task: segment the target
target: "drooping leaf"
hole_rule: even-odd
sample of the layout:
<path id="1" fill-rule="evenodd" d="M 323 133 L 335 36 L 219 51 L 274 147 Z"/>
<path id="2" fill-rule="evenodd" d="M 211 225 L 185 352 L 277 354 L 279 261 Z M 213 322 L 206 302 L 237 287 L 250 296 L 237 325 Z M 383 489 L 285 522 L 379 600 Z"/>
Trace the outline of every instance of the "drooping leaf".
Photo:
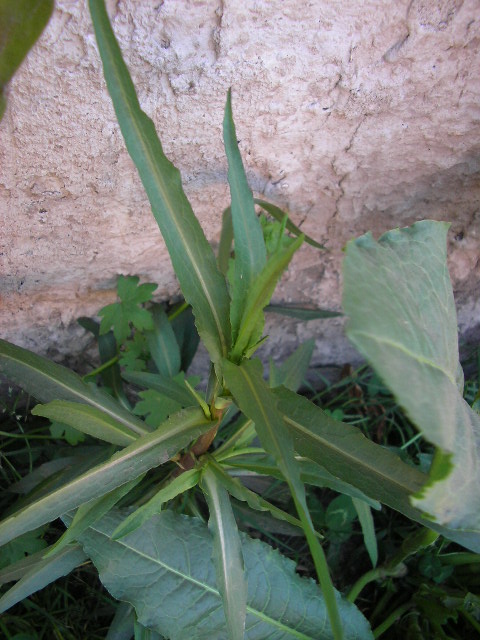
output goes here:
<path id="1" fill-rule="evenodd" d="M 423 514 L 410 503 L 410 497 L 419 491 L 427 480 L 427 476 L 415 468 L 401 461 L 399 457 L 385 448 L 370 441 L 356 428 L 336 420 L 310 401 L 284 388 L 272 391 L 279 397 L 278 410 L 282 413 L 283 419 L 293 437 L 295 450 L 300 454 L 317 462 L 335 476 L 346 482 L 352 483 L 368 496 L 393 508 L 410 518 L 475 551 L 480 553 L 480 543 L 476 533 L 463 532 L 444 527 L 425 519 Z"/>
<path id="2" fill-rule="evenodd" d="M 304 232 L 292 222 L 288 213 L 277 206 L 262 199 L 255 198 L 254 202 L 280 223 L 287 215 L 286 229 L 294 235 L 299 236 Z M 303 233 L 306 243 L 319 249 L 325 249 L 325 246 L 319 243 L 309 236 Z"/>
<path id="3" fill-rule="evenodd" d="M 81 403 L 64 400 L 54 400 L 50 403 L 36 405 L 32 410 L 32 415 L 42 416 L 48 418 L 53 421 L 57 421 L 101 440 L 115 444 L 126 446 L 135 441 L 139 436 L 128 429 L 121 423 L 103 411 L 91 406 L 86 405 Z"/>
<path id="4" fill-rule="evenodd" d="M 264 268 L 252 285 L 244 307 L 237 338 L 229 357 L 234 362 L 239 362 L 248 349 L 254 346 L 260 338 L 263 330 L 263 309 L 268 304 L 280 277 L 288 265 L 295 252 L 301 245 L 303 241 L 303 236 L 300 237 L 270 257 Z"/>
<path id="5" fill-rule="evenodd" d="M 212 559 L 212 539 L 207 527 L 201 520 L 165 511 L 151 519 L 133 533 L 115 542 L 110 536 L 123 519 L 123 514 L 113 511 L 83 534 L 81 542 L 99 571 L 102 582 L 114 597 L 134 603 L 139 621 L 146 627 L 153 629 L 171 640 L 186 640 L 197 637 L 212 638 L 226 638 L 226 623 Z M 246 629 L 245 640 L 264 640 L 269 637 L 278 640 L 326 640 L 333 638 L 327 619 L 325 605 L 321 591 L 313 581 L 300 578 L 295 572 L 295 564 L 264 543 L 241 536 L 248 586 Z M 337 600 L 345 630 L 345 640 L 369 640 L 373 637 L 367 622 L 357 608 L 353 607 L 336 593 Z"/>
<path id="6" fill-rule="evenodd" d="M 343 314 L 339 312 L 322 309 L 316 308 L 318 309 L 303 307 L 299 305 L 285 304 L 269 304 L 265 309 L 266 312 L 276 313 L 282 315 L 295 318 L 304 321 L 326 318 L 341 317 Z"/>
<path id="7" fill-rule="evenodd" d="M 127 148 L 138 170 L 168 250 L 185 299 L 192 306 L 198 330 L 213 361 L 218 363 L 227 355 L 230 344 L 229 299 L 225 279 L 218 270 L 213 252 L 184 193 L 179 172 L 165 156 L 152 121 L 140 107 L 131 78 L 112 30 L 103 0 L 91 0 L 89 5 L 108 89 Z"/>
<path id="8" fill-rule="evenodd" d="M 46 495 L 0 522 L 0 546 L 23 533 L 48 522 L 90 500 L 98 498 L 118 487 L 136 478 L 147 471 L 165 462 L 194 439 L 212 428 L 212 423 L 207 420 L 200 409 L 192 408 L 180 412 L 171 417 L 156 431 L 143 436 L 127 447 L 114 455 L 106 462 L 98 465 Z"/>
<path id="9" fill-rule="evenodd" d="M 160 374 L 171 378 L 178 374 L 180 370 L 181 362 L 180 349 L 171 324 L 161 304 L 155 304 L 152 309 L 154 325 L 153 331 L 145 333 L 151 356 Z"/>
<path id="10" fill-rule="evenodd" d="M 197 485 L 200 479 L 200 471 L 197 469 L 190 469 L 170 481 L 167 485 L 163 487 L 147 502 L 128 515 L 112 534 L 112 539 L 118 539 L 134 531 L 143 525 L 148 519 L 161 512 L 162 505 Z"/>
<path id="11" fill-rule="evenodd" d="M 233 227 L 235 255 L 233 279 L 231 293 L 232 300 L 230 313 L 232 330 L 232 340 L 235 341 L 238 334 L 245 306 L 252 286 L 266 265 L 266 250 L 261 226 L 256 214 L 252 193 L 248 185 L 238 146 L 231 104 L 231 90 L 228 90 L 223 125 L 224 141 L 228 162 L 228 180 L 230 185 L 231 199 L 231 211 Z"/>
<path id="12" fill-rule="evenodd" d="M 348 316 L 347 335 L 373 366 L 426 439 L 438 447 L 428 482 L 411 501 L 443 526 L 476 533 L 480 543 L 480 416 L 471 410 L 463 398 L 463 373 L 459 365 L 457 324 L 453 293 L 446 262 L 446 242 L 448 224 L 425 220 L 407 228 L 388 232 L 377 242 L 368 234 L 348 244 L 344 266 L 344 307 Z"/>
<path id="13" fill-rule="evenodd" d="M 304 486 L 300 477 L 300 471 L 294 458 L 293 439 L 289 430 L 285 428 L 281 415 L 277 408 L 278 400 L 263 379 L 261 362 L 250 360 L 237 366 L 227 361 L 224 364 L 224 373 L 227 386 L 231 391 L 235 401 L 240 410 L 255 423 L 256 430 L 264 449 L 274 457 L 290 489 L 295 506 L 303 527 L 325 598 L 329 618 L 336 640 L 343 638 L 342 625 L 334 595 L 334 591 L 324 553 L 317 536 L 307 506 Z"/>
<path id="14" fill-rule="evenodd" d="M 69 573 L 87 559 L 84 550 L 78 545 L 71 545 L 66 547 L 56 555 L 47 559 L 38 559 L 14 586 L 7 591 L 0 599 L 0 614 L 8 609 L 37 591 L 43 588 L 57 579 Z"/>
<path id="15" fill-rule="evenodd" d="M 149 432 L 148 427 L 139 419 L 134 416 L 106 393 L 94 386 L 87 385 L 72 371 L 33 353 L 0 339 L 0 373 L 26 390 L 40 402 L 49 402 L 55 400 L 64 400 L 86 404 L 101 410 L 120 422 L 135 434 L 143 435 Z"/>
<path id="16" fill-rule="evenodd" d="M 305 342 L 280 365 L 277 365 L 270 359 L 270 386 L 273 388 L 282 385 L 293 391 L 297 391 L 302 384 L 307 373 L 308 369 L 315 345 L 315 341 L 312 339 Z"/>
<path id="17" fill-rule="evenodd" d="M 54 5 L 54 0 L 3 0 L 0 4 L 0 121 L 4 113 L 5 105 L 4 88 L 19 67 L 28 52 L 35 43 L 50 19 Z"/>
<path id="18" fill-rule="evenodd" d="M 201 484 L 207 503 L 210 515 L 208 525 L 213 538 L 213 552 L 212 557 L 214 562 L 217 587 L 221 595 L 229 640 L 243 640 L 245 628 L 247 597 L 247 585 L 245 577 L 242 547 L 237 526 L 227 491 L 219 480 L 217 475 L 207 466 L 202 469 Z"/>

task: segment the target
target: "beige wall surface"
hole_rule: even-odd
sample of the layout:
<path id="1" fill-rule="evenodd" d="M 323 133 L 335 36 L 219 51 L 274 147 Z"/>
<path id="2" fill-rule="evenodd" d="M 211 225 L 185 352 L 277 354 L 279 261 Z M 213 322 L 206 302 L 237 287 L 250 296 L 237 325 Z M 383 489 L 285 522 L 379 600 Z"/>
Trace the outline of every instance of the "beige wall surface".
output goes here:
<path id="1" fill-rule="evenodd" d="M 218 243 L 221 213 L 229 199 L 221 128 L 226 91 L 231 86 L 240 148 L 253 192 L 288 209 L 302 229 L 329 247 L 327 254 L 306 246 L 296 257 L 274 299 L 340 309 L 342 247 L 351 238 L 371 229 L 375 234 L 425 218 L 452 221 L 449 237 L 449 265 L 454 284 L 462 333 L 480 325 L 480 1 L 474 0 L 213 0 L 128 0 L 106 3 L 143 107 L 154 121 L 167 154 L 182 172 L 185 189 L 211 243 Z M 134 274 L 159 283 L 158 298 L 168 300 L 178 295 L 178 287 L 141 183 L 126 151 L 105 85 L 85 0 L 58 0 L 51 22 L 10 86 L 7 111 L 0 125 L 0 336 L 58 359 L 82 352 L 89 340 L 74 323 L 78 315 L 91 315 L 113 299 L 116 274 Z M 283 354 L 307 337 L 317 337 L 316 362 L 340 362 L 355 356 L 345 344 L 341 319 L 304 323 L 278 318 L 267 323 L 275 356 Z"/>

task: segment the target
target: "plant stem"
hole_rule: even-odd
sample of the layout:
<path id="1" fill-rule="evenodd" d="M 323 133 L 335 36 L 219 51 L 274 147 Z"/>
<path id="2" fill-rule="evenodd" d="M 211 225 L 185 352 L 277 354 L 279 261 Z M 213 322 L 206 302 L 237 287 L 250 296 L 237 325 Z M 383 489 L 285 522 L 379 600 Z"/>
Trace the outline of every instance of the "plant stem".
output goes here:
<path id="1" fill-rule="evenodd" d="M 347 600 L 354 603 L 357 598 L 366 585 L 376 580 L 380 580 L 389 577 L 403 577 L 406 573 L 406 568 L 403 563 L 399 563 L 389 569 L 385 566 L 379 567 L 371 570 L 362 575 L 355 583 L 346 597 Z"/>
<path id="2" fill-rule="evenodd" d="M 373 630 L 373 636 L 375 639 L 378 638 L 386 631 L 405 613 L 412 607 L 412 603 L 410 602 L 400 606 L 389 615 L 377 628 Z"/>
<path id="3" fill-rule="evenodd" d="M 106 362 L 101 365 L 96 369 L 82 377 L 83 382 L 84 380 L 85 382 L 87 378 L 93 377 L 101 373 L 108 368 L 114 364 L 119 360 L 119 356 L 117 355 L 112 358 Z"/>

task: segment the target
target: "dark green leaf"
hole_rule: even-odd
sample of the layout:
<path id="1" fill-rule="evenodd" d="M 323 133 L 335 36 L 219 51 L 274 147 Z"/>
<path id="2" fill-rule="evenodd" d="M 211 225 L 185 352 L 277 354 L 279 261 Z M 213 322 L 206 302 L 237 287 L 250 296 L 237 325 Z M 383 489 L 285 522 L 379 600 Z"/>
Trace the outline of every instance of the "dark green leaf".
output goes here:
<path id="1" fill-rule="evenodd" d="M 226 638 L 226 626 L 221 599 L 215 579 L 215 571 L 212 560 L 212 540 L 207 526 L 197 519 L 179 515 L 171 511 L 165 511 L 146 522 L 140 529 L 118 541 L 113 541 L 110 536 L 124 518 L 121 513 L 112 512 L 83 534 L 82 543 L 86 552 L 96 565 L 103 583 L 114 597 L 131 602 L 135 605 L 139 621 L 146 627 L 155 630 L 171 640 L 185 640 L 201 636 L 205 638 Z M 295 572 L 295 564 L 264 543 L 241 535 L 248 585 L 247 612 L 245 640 L 263 640 L 270 638 L 277 640 L 330 640 L 332 636 L 321 591 L 314 581 L 300 578 Z M 345 640 L 369 640 L 373 638 L 367 622 L 360 612 L 335 593 L 345 630 Z M 137 579 L 149 575 L 148 581 Z"/>
<path id="2" fill-rule="evenodd" d="M 315 345 L 315 342 L 312 338 L 304 343 L 279 366 L 270 359 L 270 386 L 273 388 L 282 385 L 293 391 L 297 391 L 302 384 L 307 373 Z"/>
<path id="3" fill-rule="evenodd" d="M 11 565 L 24 558 L 28 554 L 33 554 L 37 551 L 44 549 L 47 545 L 47 544 L 43 538 L 47 527 L 42 527 L 28 532 L 16 538 L 3 547 L 0 559 L 0 569 L 3 569 L 9 565 Z"/>
<path id="4" fill-rule="evenodd" d="M 179 346 L 170 322 L 161 304 L 156 304 L 152 307 L 154 326 L 154 330 L 146 333 L 146 337 L 151 356 L 160 374 L 170 378 L 176 375 L 180 370 L 181 362 Z"/>
<path id="5" fill-rule="evenodd" d="M 81 442 L 85 441 L 85 434 L 69 425 L 64 423 L 53 420 L 49 428 L 51 434 L 53 438 L 64 439 L 69 445 L 75 446 Z M 41 404 L 36 406 L 42 406 Z"/>
<path id="6" fill-rule="evenodd" d="M 181 359 L 181 371 L 186 372 L 188 369 L 197 351 L 200 339 L 195 325 L 194 318 L 191 307 L 187 306 L 178 315 L 174 309 L 169 317 L 174 332 L 180 349 Z"/>
<path id="7" fill-rule="evenodd" d="M 245 306 L 252 286 L 266 265 L 266 250 L 261 225 L 256 215 L 252 193 L 248 185 L 241 157 L 239 152 L 231 105 L 231 93 L 229 89 L 225 109 L 223 127 L 225 148 L 229 167 L 228 174 L 231 196 L 231 213 L 233 225 L 235 256 L 231 294 L 232 298 L 230 314 L 232 330 L 232 340 L 235 341 L 239 331 Z"/>
<path id="8" fill-rule="evenodd" d="M 185 385 L 180 383 L 173 379 L 165 377 L 159 374 L 144 372 L 125 371 L 122 375 L 128 381 L 139 386 L 155 390 L 177 402 L 183 406 L 188 406 L 192 404 L 192 397 Z M 183 379 L 177 376 L 177 380 Z"/>
<path id="9" fill-rule="evenodd" d="M 283 304 L 270 304 L 265 309 L 265 311 L 275 313 L 305 321 L 325 318 L 340 317 L 343 315 L 342 313 L 328 310 L 307 308 L 299 305 Z"/>
<path id="10" fill-rule="evenodd" d="M 365 545 L 373 566 L 374 568 L 376 566 L 378 559 L 378 548 L 373 517 L 372 514 L 370 505 L 358 498 L 353 498 L 352 501 L 358 516 L 362 530 Z"/>
<path id="11" fill-rule="evenodd" d="M 142 421 L 131 414 L 110 396 L 94 386 L 87 385 L 75 373 L 40 356 L 0 339 L 0 372 L 8 378 L 26 390 L 39 401 L 46 402 L 57 400 L 64 400 L 83 403 L 100 409 L 124 425 L 135 434 L 143 434 L 148 433 L 148 429 Z"/>
<path id="12" fill-rule="evenodd" d="M 135 406 L 134 413 L 137 415 L 145 416 L 146 423 L 151 427 L 156 428 L 169 416 L 181 409 L 182 405 L 175 400 L 153 389 L 139 392 L 140 400 Z"/>
<path id="13" fill-rule="evenodd" d="M 233 224 L 232 220 L 231 207 L 227 207 L 223 212 L 222 217 L 222 223 L 220 239 L 218 249 L 217 261 L 218 267 L 222 274 L 226 277 L 229 269 L 229 264 L 231 255 L 233 240 Z"/>
<path id="14" fill-rule="evenodd" d="M 212 557 L 214 561 L 217 587 L 221 595 L 229 640 L 244 640 L 247 599 L 247 584 L 245 579 L 242 546 L 237 526 L 230 502 L 228 494 L 216 474 L 207 465 L 202 471 L 201 486 L 206 499 L 210 514 L 208 526 L 213 538 L 213 552 Z"/>
<path id="15" fill-rule="evenodd" d="M 54 0 L 1 0 L 0 5 L 0 120 L 3 114 L 5 106 L 5 99 L 3 93 L 4 88 L 19 67 L 28 52 L 35 43 L 50 19 L 54 6 Z"/>
<path id="16" fill-rule="evenodd" d="M 183 191 L 179 172 L 165 156 L 152 121 L 141 109 L 127 68 L 122 58 L 121 52 L 110 25 L 103 0 L 91 0 L 89 4 L 107 85 L 127 148 L 138 170 L 151 204 L 154 215 L 160 228 L 186 301 L 191 304 L 195 315 L 198 330 L 213 361 L 218 363 L 228 354 L 230 343 L 229 300 L 225 279 L 217 268 L 213 252 Z"/>

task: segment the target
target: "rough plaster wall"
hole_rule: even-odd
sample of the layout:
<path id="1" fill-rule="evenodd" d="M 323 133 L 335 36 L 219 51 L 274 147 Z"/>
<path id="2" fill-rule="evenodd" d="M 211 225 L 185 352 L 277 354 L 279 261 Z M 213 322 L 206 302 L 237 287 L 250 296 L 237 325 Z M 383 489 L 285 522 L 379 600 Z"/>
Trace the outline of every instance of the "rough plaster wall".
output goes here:
<path id="1" fill-rule="evenodd" d="M 454 222 L 449 237 L 450 267 L 457 297 L 461 329 L 465 333 L 480 323 L 479 291 L 480 195 L 480 2 L 476 0 L 314 0 L 304 4 L 294 0 L 125 0 L 107 5 L 144 109 L 154 119 L 166 152 L 182 172 L 185 189 L 210 241 L 218 242 L 221 210 L 227 204 L 226 163 L 221 140 L 221 124 L 227 87 L 233 86 L 234 113 L 241 150 L 253 191 L 291 210 L 296 223 L 331 249 L 327 254 L 305 247 L 284 278 L 275 299 L 340 308 L 342 248 L 347 240 L 370 229 L 376 234 L 427 217 Z M 50 24 L 11 85 L 7 112 L 0 126 L 1 291 L 0 336 L 58 358 L 79 353 L 89 342 L 74 322 L 79 315 L 90 315 L 112 300 L 116 274 L 136 274 L 159 283 L 158 298 L 170 299 L 179 291 L 140 181 L 125 149 L 105 86 L 86 3 L 82 0 L 59 0 Z M 340 320 L 316 321 L 304 325 L 284 318 L 268 321 L 276 356 L 312 334 L 317 337 L 316 362 L 340 362 L 355 356 L 345 344 Z"/>

